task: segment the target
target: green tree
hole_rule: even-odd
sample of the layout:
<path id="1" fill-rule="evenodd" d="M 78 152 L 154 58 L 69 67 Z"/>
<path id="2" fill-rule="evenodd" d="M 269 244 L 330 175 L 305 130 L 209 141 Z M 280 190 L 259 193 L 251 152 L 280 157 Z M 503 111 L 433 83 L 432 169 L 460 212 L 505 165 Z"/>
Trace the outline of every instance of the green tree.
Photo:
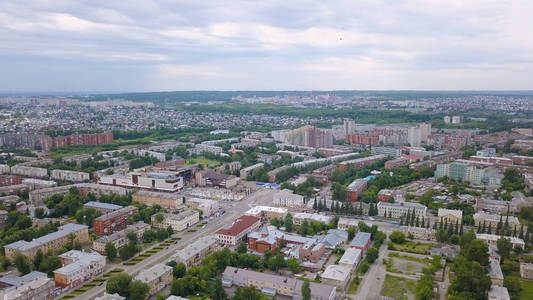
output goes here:
<path id="1" fill-rule="evenodd" d="M 117 250 L 113 243 L 111 242 L 107 242 L 105 246 L 105 253 L 107 257 L 111 260 L 115 258 L 117 255 Z"/>
<path id="2" fill-rule="evenodd" d="M 390 234 L 389 239 L 393 242 L 398 244 L 402 244 L 405 242 L 406 238 L 405 234 L 403 232 L 399 231 L 394 231 Z"/>
<path id="3" fill-rule="evenodd" d="M 513 299 L 519 295 L 522 289 L 521 286 L 520 280 L 518 277 L 514 276 L 506 276 L 504 279 L 504 286 L 507 288 L 510 295 L 512 299 Z"/>
<path id="4" fill-rule="evenodd" d="M 41 249 L 38 249 L 34 258 L 34 269 L 36 269 L 38 270 L 44 258 L 44 257 L 43 253 Z"/>
<path id="5" fill-rule="evenodd" d="M 213 300 L 225 300 L 229 297 L 228 296 L 223 287 L 221 279 L 218 277 L 217 277 L 214 284 L 211 287 L 209 291 L 209 294 Z"/>
<path id="6" fill-rule="evenodd" d="M 234 295 L 233 300 L 261 300 L 262 298 L 262 294 L 252 286 L 249 286 L 245 287 L 237 287 Z"/>
<path id="7" fill-rule="evenodd" d="M 502 260 L 507 260 L 505 259 L 509 258 L 512 249 L 512 245 L 511 242 L 507 239 L 503 237 L 501 237 L 497 240 L 497 244 L 498 254 L 501 256 Z"/>
<path id="8" fill-rule="evenodd" d="M 287 214 L 284 221 L 285 228 L 287 232 L 292 232 L 294 229 L 292 214 L 288 213 Z"/>
<path id="9" fill-rule="evenodd" d="M 31 263 L 29 259 L 26 256 L 19 252 L 15 255 L 14 260 L 13 262 L 19 272 L 23 275 L 27 274 L 32 271 L 31 270 Z"/>
<path id="10" fill-rule="evenodd" d="M 290 258 L 287 262 L 287 264 L 289 268 L 293 274 L 297 274 L 297 273 L 301 272 L 301 267 L 297 259 L 293 258 Z"/>
<path id="11" fill-rule="evenodd" d="M 352 240 L 354 237 L 356 233 L 356 231 L 355 227 L 349 227 L 347 231 L 348 233 L 348 240 Z"/>
<path id="12" fill-rule="evenodd" d="M 150 286 L 147 284 L 139 280 L 134 280 L 136 281 L 131 281 L 129 285 L 129 294 L 128 300 L 144 300 L 147 296 L 150 290 Z"/>
<path id="13" fill-rule="evenodd" d="M 311 299 L 311 295 L 310 282 L 307 280 L 306 279 L 302 285 L 301 289 L 302 299 L 305 300 L 309 300 Z"/>
<path id="14" fill-rule="evenodd" d="M 112 294 L 117 293 L 122 296 L 128 298 L 130 295 L 130 284 L 132 281 L 132 277 L 129 275 L 125 273 L 122 272 L 117 274 L 113 275 L 108 279 L 106 287 L 106 292 Z"/>
<path id="15" fill-rule="evenodd" d="M 379 252 L 377 248 L 375 247 L 370 247 L 367 251 L 366 255 L 366 259 L 370 264 L 374 262 L 378 257 L 379 256 Z"/>

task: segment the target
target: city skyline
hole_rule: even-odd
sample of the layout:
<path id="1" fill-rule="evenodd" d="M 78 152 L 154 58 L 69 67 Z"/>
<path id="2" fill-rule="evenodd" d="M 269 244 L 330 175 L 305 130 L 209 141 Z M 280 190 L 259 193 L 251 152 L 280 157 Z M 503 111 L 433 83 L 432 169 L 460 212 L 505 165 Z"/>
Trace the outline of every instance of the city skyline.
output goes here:
<path id="1" fill-rule="evenodd" d="M 126 4 L 101 2 L 81 3 L 74 1 L 49 2 L 45 1 L 4 1 L 0 6 L 0 36 L 5 43 L 0 52 L 0 65 L 4 71 L 0 79 L 0 91 L 114 91 L 119 92 L 175 90 L 459 90 L 531 90 L 529 79 L 533 74 L 533 41 L 530 29 L 533 25 L 527 14 L 533 7 L 529 1 L 473 1 L 381 1 L 369 3 L 346 3 L 341 1 L 325 5 L 318 1 L 257 3 L 243 1 L 198 3 L 138 1 Z"/>

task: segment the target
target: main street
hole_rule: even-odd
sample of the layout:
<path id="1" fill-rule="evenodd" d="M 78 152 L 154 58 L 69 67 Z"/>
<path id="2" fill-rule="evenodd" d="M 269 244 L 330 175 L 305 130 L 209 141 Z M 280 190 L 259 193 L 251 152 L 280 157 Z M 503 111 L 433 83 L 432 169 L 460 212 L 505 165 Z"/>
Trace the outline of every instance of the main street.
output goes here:
<path id="1" fill-rule="evenodd" d="M 173 244 L 135 265 L 130 266 L 118 265 L 112 265 L 108 266 L 106 271 L 116 268 L 123 268 L 124 272 L 133 276 L 143 269 L 147 269 L 158 263 L 166 263 L 175 252 L 201 237 L 213 234 L 217 230 L 230 224 L 237 218 L 254 205 L 266 205 L 270 203 L 273 198 L 269 196 L 273 190 L 260 190 L 251 194 L 240 201 L 223 203 L 224 208 L 227 212 L 223 215 L 215 218 L 206 224 L 203 228 L 191 233 L 183 232 L 172 235 L 175 237 L 180 237 L 181 239 L 177 244 Z M 94 299 L 105 291 L 106 286 L 105 282 L 103 285 L 94 287 L 94 288 L 72 299 L 81 300 Z"/>

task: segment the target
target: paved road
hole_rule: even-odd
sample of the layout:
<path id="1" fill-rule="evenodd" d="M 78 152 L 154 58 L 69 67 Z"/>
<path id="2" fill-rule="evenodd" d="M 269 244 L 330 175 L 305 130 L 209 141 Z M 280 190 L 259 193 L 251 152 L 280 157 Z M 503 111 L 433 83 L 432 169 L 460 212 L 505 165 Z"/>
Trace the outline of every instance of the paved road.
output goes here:
<path id="1" fill-rule="evenodd" d="M 149 268 L 158 263 L 166 263 L 173 254 L 179 249 L 183 248 L 191 242 L 201 237 L 212 234 L 219 229 L 228 225 L 240 216 L 252 206 L 257 205 L 267 205 L 272 201 L 272 197 L 267 196 L 272 192 L 269 190 L 261 190 L 248 196 L 242 200 L 237 202 L 230 202 L 226 204 L 226 213 L 222 216 L 216 218 L 210 222 L 203 228 L 193 233 L 188 233 L 184 232 L 173 235 L 175 237 L 181 237 L 181 239 L 177 244 L 173 244 L 166 249 L 162 250 L 139 263 L 135 265 L 131 266 L 115 265 L 107 267 L 107 271 L 119 266 L 127 273 L 131 275 L 135 275 L 141 270 Z M 105 283 L 101 286 L 97 286 L 83 294 L 76 297 L 75 300 L 82 300 L 93 299 L 102 294 L 105 290 Z M 65 295 L 61 295 L 59 298 Z"/>
<path id="2" fill-rule="evenodd" d="M 388 257 L 388 251 L 386 246 L 387 240 L 382 245 L 379 250 L 379 256 L 377 260 L 373 263 L 363 278 L 355 296 L 354 299 L 373 299 L 379 295 L 383 284 L 386 271 L 385 265 L 382 263 L 382 259 Z"/>

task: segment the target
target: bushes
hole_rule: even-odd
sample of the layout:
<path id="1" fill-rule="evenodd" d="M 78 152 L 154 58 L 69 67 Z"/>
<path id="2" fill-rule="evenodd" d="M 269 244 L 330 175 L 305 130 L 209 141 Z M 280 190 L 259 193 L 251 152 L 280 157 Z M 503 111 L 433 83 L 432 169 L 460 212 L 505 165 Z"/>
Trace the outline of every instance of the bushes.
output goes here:
<path id="1" fill-rule="evenodd" d="M 400 231 L 394 231 L 390 234 L 389 239 L 393 242 L 398 244 L 402 244 L 406 241 L 406 237 L 404 233 Z"/>

